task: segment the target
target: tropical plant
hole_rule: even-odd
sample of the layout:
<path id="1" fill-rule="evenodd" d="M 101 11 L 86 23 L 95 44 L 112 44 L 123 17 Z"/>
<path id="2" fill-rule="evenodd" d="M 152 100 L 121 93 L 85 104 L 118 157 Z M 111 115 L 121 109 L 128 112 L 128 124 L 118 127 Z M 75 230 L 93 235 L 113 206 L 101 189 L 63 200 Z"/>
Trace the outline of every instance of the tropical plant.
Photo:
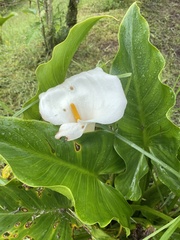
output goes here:
<path id="1" fill-rule="evenodd" d="M 174 239 L 179 239 L 180 217 L 179 219 L 180 174 L 179 151 L 180 129 L 169 120 L 169 111 L 175 104 L 175 95 L 172 89 L 161 82 L 161 75 L 165 62 L 163 56 L 149 41 L 149 28 L 147 23 L 140 13 L 138 6 L 135 2 L 129 9 L 121 22 L 119 32 L 119 49 L 115 57 L 109 73 L 120 78 L 127 100 L 127 106 L 123 117 L 114 124 L 107 125 L 97 124 L 96 131 L 83 134 L 80 138 L 70 141 L 63 138 L 58 140 L 53 137 L 58 131 L 59 127 L 42 120 L 39 110 L 39 95 L 44 92 L 64 82 L 69 65 L 80 44 L 89 31 L 99 20 L 110 16 L 100 16 L 89 18 L 73 27 L 65 41 L 55 47 L 50 61 L 39 66 L 36 71 L 39 87 L 36 95 L 25 104 L 23 108 L 12 117 L 0 117 L 0 152 L 5 166 L 2 170 L 0 193 L 0 219 L 1 223 L 0 230 L 2 239 L 87 239 L 151 239 L 168 240 L 172 235 Z M 23 113 L 23 118 L 16 117 Z"/>

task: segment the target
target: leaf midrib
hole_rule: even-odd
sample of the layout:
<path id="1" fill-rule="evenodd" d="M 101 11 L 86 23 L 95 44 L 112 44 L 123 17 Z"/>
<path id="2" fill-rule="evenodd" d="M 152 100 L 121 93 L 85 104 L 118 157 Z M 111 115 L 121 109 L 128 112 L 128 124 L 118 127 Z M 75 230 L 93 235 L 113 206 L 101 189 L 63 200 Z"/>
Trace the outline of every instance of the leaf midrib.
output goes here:
<path id="1" fill-rule="evenodd" d="M 76 165 L 63 160 L 62 158 L 58 158 L 58 157 L 50 153 L 38 152 L 38 159 L 45 159 L 51 163 L 51 167 L 52 165 L 52 160 L 55 164 L 59 165 L 59 167 L 63 166 L 67 168 L 73 170 L 71 169 L 78 170 L 76 171 L 81 173 L 79 174 L 87 175 L 92 177 L 98 179 L 98 173 L 92 172 L 89 171 L 89 170 L 82 167 L 80 167 Z M 36 152 L 32 149 L 29 147 L 28 149 L 21 146 L 22 147 L 20 147 L 13 143 L 14 144 L 6 143 L 5 141 L 4 145 L 7 145 L 7 147 L 3 146 L 3 143 L 1 143 L 2 147 L 2 149 L 4 148 L 5 149 L 10 148 L 14 148 L 18 151 L 16 152 L 23 152 L 23 156 L 26 156 L 27 154 L 28 158 L 31 156 L 37 156 L 37 150 Z M 6 156 L 3 156 L 6 160 L 9 163 L 13 170 L 13 168 L 11 165 L 11 161 L 10 163 L 8 159 L 6 159 Z M 19 153 L 20 157 L 19 159 L 22 159 L 21 154 L 20 155 Z M 1 150 L 3 151 L 1 152 L 7 152 L 5 151 Z M 9 152 L 9 149 L 6 151 Z M 1 154 L 3 155 L 3 153 Z M 24 154 L 25 152 L 25 155 Z M 13 156 L 12 157 L 13 159 Z"/>

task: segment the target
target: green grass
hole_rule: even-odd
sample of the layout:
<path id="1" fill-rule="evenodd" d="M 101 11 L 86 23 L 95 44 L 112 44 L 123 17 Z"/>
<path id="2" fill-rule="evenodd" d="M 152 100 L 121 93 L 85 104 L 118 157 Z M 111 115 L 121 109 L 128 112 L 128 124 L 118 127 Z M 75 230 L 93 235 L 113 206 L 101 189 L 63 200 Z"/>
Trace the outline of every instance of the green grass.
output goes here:
<path id="1" fill-rule="evenodd" d="M 23 8 L 18 11 L 18 15 L 10 19 L 3 25 L 2 32 L 3 43 L 0 47 L 0 72 L 1 92 L 0 97 L 2 105 L 1 106 L 0 113 L 3 115 L 11 115 L 14 111 L 18 110 L 21 106 L 28 98 L 34 94 L 36 87 L 35 72 L 36 66 L 37 66 L 43 52 L 42 43 L 41 45 L 42 39 L 40 31 L 35 25 L 37 20 L 35 16 L 30 14 L 26 14 L 21 11 L 29 5 L 24 4 Z"/>
<path id="2" fill-rule="evenodd" d="M 179 50 L 180 42 L 180 27 L 179 23 L 180 19 L 179 10 L 179 0 L 143 0 L 142 9 L 141 9 L 150 26 L 151 36 L 151 41 L 162 53 L 166 61 L 165 69 L 162 74 L 163 82 L 167 84 L 173 88 L 176 94 L 176 104 L 172 112 L 173 116 L 172 115 L 173 121 L 180 126 L 180 95 L 178 91 L 180 87 L 180 74 L 179 70 L 180 62 L 180 48 Z"/>
<path id="3" fill-rule="evenodd" d="M 41 30 L 38 17 L 32 14 L 26 14 L 22 11 L 28 8 L 28 1 L 24 1 L 24 3 L 15 9 L 18 15 L 8 20 L 3 26 L 3 38 L 4 44 L 0 46 L 0 85 L 1 89 L 0 96 L 0 115 L 11 115 L 21 108 L 22 104 L 28 99 L 35 94 L 37 87 L 37 83 L 35 73 L 35 69 L 40 63 L 48 60 L 48 56 L 45 55 Z M 68 71 L 68 76 L 75 74 L 79 72 L 93 68 L 98 64 L 109 66 L 117 50 L 118 46 L 117 33 L 118 33 L 119 23 L 133 0 L 123 1 L 104 0 L 100 1 L 92 0 L 81 0 L 79 4 L 78 21 L 82 21 L 88 17 L 96 15 L 109 14 L 117 18 L 119 22 L 112 19 L 101 20 L 91 31 L 88 36 L 83 42 L 75 55 Z M 179 27 L 177 19 L 178 15 L 177 0 L 161 0 L 157 1 L 147 0 L 140 0 L 139 4 L 142 13 L 146 18 L 150 26 L 151 36 L 151 40 L 156 47 L 162 52 L 166 60 L 166 68 L 163 74 L 163 81 L 174 88 L 178 96 L 180 86 L 178 78 L 179 72 L 178 66 L 180 64 L 178 48 L 179 42 L 179 34 L 178 36 Z M 177 97 L 177 103 L 173 112 L 173 116 L 177 124 L 180 124 L 180 101 Z M 54 2 L 57 7 L 57 1 Z"/>

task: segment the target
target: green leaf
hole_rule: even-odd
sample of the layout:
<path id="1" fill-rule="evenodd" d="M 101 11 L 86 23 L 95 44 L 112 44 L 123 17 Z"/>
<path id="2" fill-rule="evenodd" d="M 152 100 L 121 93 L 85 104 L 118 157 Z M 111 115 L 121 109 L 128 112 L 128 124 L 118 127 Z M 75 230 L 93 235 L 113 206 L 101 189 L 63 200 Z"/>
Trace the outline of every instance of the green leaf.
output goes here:
<path id="1" fill-rule="evenodd" d="M 29 13 L 35 15 L 37 14 L 37 9 L 31 8 L 27 8 L 29 9 L 25 9 L 24 8 L 23 13 L 27 13 L 28 14 Z"/>
<path id="2" fill-rule="evenodd" d="M 92 232 L 93 236 L 95 239 L 96 240 L 114 240 L 117 238 L 113 238 L 108 235 L 100 229 L 96 228 L 92 228 Z"/>
<path id="3" fill-rule="evenodd" d="M 91 28 L 96 24 L 98 20 L 102 19 L 104 17 L 111 17 L 109 16 L 98 16 L 92 17 L 87 19 L 82 22 L 77 24 L 70 30 L 69 34 L 65 40 L 61 43 L 56 46 L 53 51 L 51 60 L 46 63 L 42 64 L 38 67 L 36 72 L 37 78 L 39 85 L 38 91 L 35 97 L 34 97 L 24 105 L 25 109 L 29 104 L 29 108 L 24 113 L 24 118 L 29 119 L 40 119 L 40 117 L 37 100 L 40 93 L 45 91 L 52 87 L 53 87 L 63 82 L 65 79 L 68 67 L 71 61 L 74 54 L 78 48 L 80 44 Z M 33 105 L 34 101 L 36 103 Z"/>
<path id="4" fill-rule="evenodd" d="M 4 17 L 0 15 L 0 27 L 9 19 L 14 16 L 18 14 L 13 12 L 9 14 L 10 15 L 4 16 Z"/>
<path id="5" fill-rule="evenodd" d="M 51 190 L 42 188 L 31 188 L 23 184 L 16 180 L 14 180 L 5 186 L 0 186 L 0 223 L 1 221 L 0 229 L 1 239 L 72 239 L 71 235 L 72 231 L 70 224 L 74 220 L 66 213 L 66 209 L 70 207 L 70 203 L 68 199 L 60 194 Z"/>
<path id="6" fill-rule="evenodd" d="M 28 120 L 23 120 L 12 118 L 0 118 L 0 151 L 2 155 L 11 167 L 14 174 L 19 180 L 28 185 L 36 187 L 39 186 L 47 187 L 64 195 L 70 199 L 75 207 L 76 213 L 82 222 L 90 225 L 98 222 L 103 227 L 107 225 L 113 218 L 118 221 L 127 229 L 129 226 L 129 220 L 131 213 L 130 207 L 124 199 L 120 192 L 102 180 L 104 175 L 124 171 L 124 163 L 113 148 L 114 136 L 115 135 L 101 131 L 86 134 L 81 138 L 76 141 L 67 142 L 62 140 L 56 140 L 54 136 L 58 128 L 47 123 L 43 122 Z"/>
<path id="7" fill-rule="evenodd" d="M 167 228 L 169 229 L 161 236 L 162 237 L 157 239 L 164 240 L 170 239 L 170 238 L 175 230 L 176 230 L 176 228 L 180 227 L 180 216 L 172 220 L 168 223 L 157 230 L 148 236 L 144 238 L 144 240 L 148 240 L 155 236 L 162 231 Z"/>
<path id="8" fill-rule="evenodd" d="M 0 178 L 0 186 L 6 185 L 8 182 L 8 180 L 4 179 L 1 177 Z"/>
<path id="9" fill-rule="evenodd" d="M 167 114 L 168 110 L 175 104 L 175 96 L 172 90 L 167 86 L 161 83 L 160 79 L 160 75 L 164 65 L 164 60 L 161 54 L 149 41 L 149 28 L 147 22 L 141 15 L 138 6 L 134 2 L 127 12 L 121 24 L 119 34 L 119 42 L 120 48 L 112 65 L 111 73 L 118 75 L 127 73 L 133 73 L 129 80 L 122 78 L 122 83 L 127 93 L 128 104 L 124 116 L 119 122 L 119 134 L 134 143 L 146 151 L 152 154 L 176 171 L 180 172 L 180 165 L 176 156 L 179 146 L 180 130 L 168 119 Z M 124 159 L 127 169 L 125 173 L 119 174 L 116 180 L 116 186 L 128 199 L 137 200 L 142 196 L 142 189 L 146 189 L 148 181 L 148 175 L 149 167 L 152 163 L 157 174 L 160 180 L 174 192 L 180 195 L 180 179 L 156 162 L 152 161 L 141 152 L 134 149 L 117 138 L 115 144 L 115 148 L 118 154 Z"/>
<path id="10" fill-rule="evenodd" d="M 176 219 L 172 220 L 169 224 L 169 226 L 165 233 L 164 233 L 160 239 L 161 240 L 166 240 L 170 238 L 173 234 L 177 228 L 180 228 L 180 217 L 179 215 Z"/>

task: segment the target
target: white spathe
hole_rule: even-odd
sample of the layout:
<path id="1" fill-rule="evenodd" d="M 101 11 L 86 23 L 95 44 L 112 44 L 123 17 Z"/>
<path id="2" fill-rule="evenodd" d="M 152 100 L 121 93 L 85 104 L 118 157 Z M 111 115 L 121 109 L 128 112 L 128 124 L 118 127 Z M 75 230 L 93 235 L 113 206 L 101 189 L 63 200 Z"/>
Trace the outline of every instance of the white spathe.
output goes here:
<path id="1" fill-rule="evenodd" d="M 93 131 L 95 127 L 95 123 L 106 124 L 110 124 L 116 122 L 123 116 L 127 102 L 120 80 L 117 76 L 105 73 L 101 68 L 97 67 L 95 69 L 75 75 L 67 79 L 61 84 L 49 89 L 45 92 L 39 95 L 40 100 L 39 107 L 40 113 L 43 119 L 55 125 L 61 125 L 58 132 L 55 136 L 58 139 L 64 136 L 69 141 L 79 138 L 84 132 Z"/>

